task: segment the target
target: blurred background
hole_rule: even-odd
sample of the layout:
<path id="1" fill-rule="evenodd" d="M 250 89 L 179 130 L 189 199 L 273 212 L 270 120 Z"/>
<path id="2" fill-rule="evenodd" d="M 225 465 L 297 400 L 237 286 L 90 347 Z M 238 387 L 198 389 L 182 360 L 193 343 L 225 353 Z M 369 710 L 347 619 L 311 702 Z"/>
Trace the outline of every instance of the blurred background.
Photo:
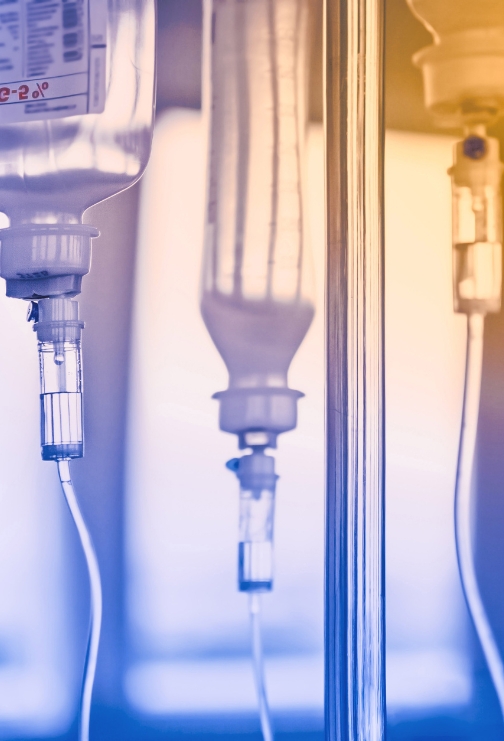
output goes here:
<path id="1" fill-rule="evenodd" d="M 86 458 L 73 464 L 75 484 L 97 548 L 104 586 L 104 621 L 91 728 L 93 740 L 260 737 L 251 667 L 246 598 L 236 591 L 238 484 L 223 463 L 236 454 L 236 438 L 218 431 L 218 404 L 210 396 L 227 386 L 226 370 L 199 317 L 198 299 L 205 194 L 207 113 L 202 106 L 202 0 L 159 0 L 157 120 L 152 160 L 141 183 L 88 212 L 87 220 L 101 230 L 83 292 Z M 465 345 L 464 318 L 453 314 L 451 291 L 451 198 L 448 171 L 455 132 L 438 133 L 424 110 L 421 76 L 411 63 L 412 54 L 431 40 L 401 0 L 386 0 L 386 152 L 387 647 L 389 739 L 504 739 L 497 703 L 463 603 L 456 566 L 452 519 L 452 502 L 461 407 Z M 0 337 L 4 350 L 0 371 L 0 595 L 0 737 L 8 739 L 73 739 L 88 610 L 88 589 L 84 562 L 52 467 L 39 461 L 37 344 L 19 303 L 0 297 Z M 324 205 L 322 109 L 322 8 L 320 0 L 310 0 L 312 16 L 307 183 L 311 237 L 317 292 L 317 316 L 291 367 L 290 386 L 304 391 L 297 429 L 281 438 L 277 456 L 276 589 L 263 600 L 267 680 L 277 735 L 316 741 L 323 736 L 324 417 Z M 503 596 L 504 528 L 504 321 L 501 314 L 487 318 L 477 473 L 477 544 L 480 585 L 499 643 L 504 647 L 504 600 Z M 493 132 L 504 142 L 504 128 Z"/>

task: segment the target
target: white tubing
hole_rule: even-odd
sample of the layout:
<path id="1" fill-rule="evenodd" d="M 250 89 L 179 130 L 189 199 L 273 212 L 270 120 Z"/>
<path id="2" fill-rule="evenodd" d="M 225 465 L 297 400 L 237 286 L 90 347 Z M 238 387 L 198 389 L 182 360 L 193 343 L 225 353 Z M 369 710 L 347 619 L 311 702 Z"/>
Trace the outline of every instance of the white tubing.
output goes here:
<path id="1" fill-rule="evenodd" d="M 503 717 L 504 717 L 504 666 L 487 617 L 478 587 L 474 558 L 472 531 L 472 478 L 474 465 L 480 398 L 483 350 L 484 318 L 483 314 L 470 314 L 468 318 L 468 329 L 464 397 L 455 489 L 455 530 L 457 557 L 464 596 L 498 697 Z"/>
<path id="2" fill-rule="evenodd" d="M 251 592 L 249 595 L 249 607 L 251 627 L 252 645 L 254 677 L 256 686 L 262 735 L 264 741 L 273 741 L 272 725 L 265 684 L 263 655 L 261 635 L 260 616 L 260 602 L 258 593 Z"/>
<path id="3" fill-rule="evenodd" d="M 57 461 L 59 476 L 64 495 L 76 527 L 84 554 L 87 566 L 90 584 L 90 627 L 84 667 L 81 697 L 79 733 L 79 741 L 89 741 L 89 732 L 92 694 L 97 662 L 102 618 L 102 589 L 98 562 L 91 538 L 79 507 L 71 479 L 68 460 Z"/>

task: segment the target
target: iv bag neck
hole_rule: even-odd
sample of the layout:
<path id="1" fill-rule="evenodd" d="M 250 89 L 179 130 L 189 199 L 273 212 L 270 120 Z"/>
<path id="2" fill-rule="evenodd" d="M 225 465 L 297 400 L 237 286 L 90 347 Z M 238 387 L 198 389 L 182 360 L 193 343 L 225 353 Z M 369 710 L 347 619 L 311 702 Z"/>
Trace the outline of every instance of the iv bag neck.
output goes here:
<path id="1" fill-rule="evenodd" d="M 504 17 L 501 0 L 407 0 L 411 10 L 433 36 L 434 44 L 419 51 L 413 58 L 416 65 L 422 69 L 424 83 L 425 105 L 440 126 L 458 127 L 469 122 L 490 123 L 504 113 Z"/>
<path id="2" fill-rule="evenodd" d="M 26 224 L 1 230 L 0 274 L 6 281 L 6 296 L 30 300 L 58 296 L 72 297 L 80 293 L 82 276 L 89 272 L 91 261 L 91 239 L 99 236 L 98 230 L 91 226 L 80 224 Z"/>
<path id="3" fill-rule="evenodd" d="M 257 387 L 255 388 L 230 388 L 225 391 L 214 394 L 213 398 L 218 399 L 220 403 L 219 425 L 221 430 L 238 435 L 240 449 L 257 446 L 276 448 L 276 441 L 279 434 L 295 429 L 297 425 L 297 401 L 305 395 L 301 392 L 284 387 Z"/>
<path id="4" fill-rule="evenodd" d="M 276 447 L 277 435 L 295 428 L 297 424 L 297 401 L 303 394 L 288 387 L 287 376 L 290 364 L 312 321 L 315 307 L 309 300 L 283 301 L 269 299 L 257 300 L 223 296 L 214 290 L 203 293 L 201 304 L 202 315 L 208 330 L 229 371 L 229 388 L 213 396 L 220 401 L 219 423 L 221 430 L 238 435 L 240 449 L 250 447 L 249 437 L 261 433 L 264 437 L 264 446 Z"/>

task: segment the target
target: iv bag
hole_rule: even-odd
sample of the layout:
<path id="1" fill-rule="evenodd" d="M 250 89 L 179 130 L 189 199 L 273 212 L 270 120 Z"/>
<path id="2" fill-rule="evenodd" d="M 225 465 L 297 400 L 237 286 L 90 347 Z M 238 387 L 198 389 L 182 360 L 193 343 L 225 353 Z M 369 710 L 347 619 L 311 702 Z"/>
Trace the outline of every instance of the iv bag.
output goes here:
<path id="1" fill-rule="evenodd" d="M 68 0 L 13 0 L 9 5 L 9 14 L 0 15 L 0 42 L 2 46 L 0 65 L 0 208 L 10 219 L 11 228 L 2 232 L 1 275 L 6 278 L 8 295 L 24 298 L 77 294 L 80 289 L 80 277 L 89 270 L 90 240 L 98 231 L 82 225 L 82 215 L 87 208 L 133 184 L 143 172 L 150 152 L 153 112 L 155 21 L 154 0 Z M 73 274 L 80 276 L 71 284 L 60 280 L 57 285 L 47 279 Z M 18 285 L 27 280 L 32 286 Z"/>
<path id="2" fill-rule="evenodd" d="M 95 68 L 88 70 L 88 74 L 103 75 L 103 112 L 61 116 L 61 111 L 49 97 L 53 82 L 44 79 L 32 92 L 31 103 L 19 102 L 19 93 L 14 93 L 18 83 L 1 84 L 10 89 L 10 101 L 0 104 L 0 208 L 9 216 L 12 225 L 25 222 L 79 222 L 83 212 L 90 206 L 127 187 L 141 175 L 149 155 L 152 123 L 154 64 L 154 9 L 152 0 L 112 0 L 107 6 L 98 0 L 88 0 L 91 20 L 94 6 L 98 5 L 98 15 L 103 15 L 103 35 L 100 59 L 102 69 L 99 73 Z M 36 110 L 9 124 L 10 108 L 42 106 L 38 115 Z M 19 0 L 8 5 L 11 14 L 16 7 L 20 15 L 33 4 L 33 0 Z M 55 2 L 64 24 L 70 5 L 79 6 L 85 3 Z M 63 35 L 84 33 L 80 25 Z M 71 93 L 70 97 L 78 99 L 79 104 L 85 96 Z M 0 21 L 0 31 L 6 34 L 6 22 Z M 21 18 L 18 22 L 18 34 L 23 34 Z M 83 55 L 92 53 L 93 48 L 82 49 Z M 51 66 L 47 64 L 39 67 L 35 73 L 39 75 L 42 68 Z M 0 83 L 7 73 L 0 69 Z M 37 3 L 39 9 L 46 7 L 47 3 Z M 88 46 L 92 47 L 92 38 L 88 38 Z"/>
<path id="3" fill-rule="evenodd" d="M 306 84 L 306 38 L 307 6 L 305 0 L 214 0 L 213 9 L 211 65 L 211 111 L 210 156 L 201 309 L 206 326 L 229 371 L 231 388 L 286 387 L 288 367 L 311 323 L 314 312 L 311 263 L 308 249 L 307 228 L 303 197 Z"/>

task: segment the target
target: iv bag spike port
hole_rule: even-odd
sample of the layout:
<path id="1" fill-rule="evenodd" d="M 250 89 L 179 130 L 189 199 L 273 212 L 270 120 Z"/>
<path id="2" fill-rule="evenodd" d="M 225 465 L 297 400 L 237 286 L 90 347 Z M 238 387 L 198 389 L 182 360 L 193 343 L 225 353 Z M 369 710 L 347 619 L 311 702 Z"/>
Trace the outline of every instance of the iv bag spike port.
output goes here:
<path id="1" fill-rule="evenodd" d="M 84 323 L 79 320 L 77 301 L 65 298 L 53 298 L 38 301 L 36 313 L 31 309 L 29 319 L 33 314 L 36 319 L 33 327 L 38 339 L 41 394 L 41 448 L 43 460 L 53 460 L 57 461 L 82 457 L 84 453 L 82 390 L 81 333 Z"/>

